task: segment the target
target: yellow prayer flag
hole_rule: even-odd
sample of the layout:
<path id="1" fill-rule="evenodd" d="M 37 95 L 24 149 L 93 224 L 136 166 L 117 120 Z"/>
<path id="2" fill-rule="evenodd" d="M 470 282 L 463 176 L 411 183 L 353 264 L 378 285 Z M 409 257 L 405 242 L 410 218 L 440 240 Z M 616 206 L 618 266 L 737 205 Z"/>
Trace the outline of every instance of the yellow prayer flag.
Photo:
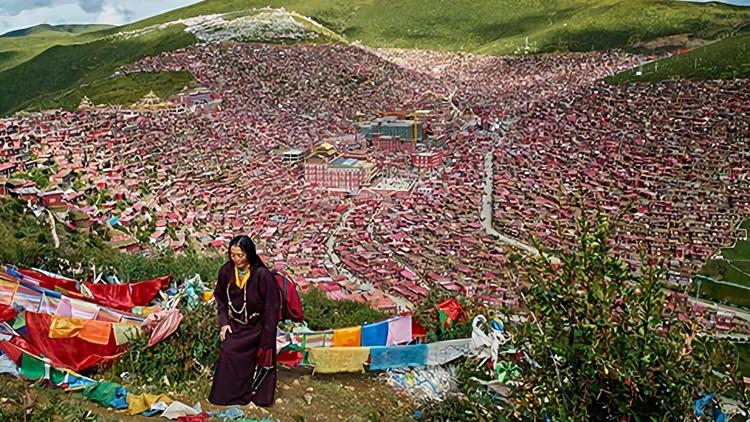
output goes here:
<path id="1" fill-rule="evenodd" d="M 335 347 L 333 348 L 325 347 L 313 348 L 309 350 L 308 358 L 310 363 L 315 366 L 314 373 L 320 373 L 364 372 L 364 365 L 369 357 L 370 349 L 366 347 Z"/>
<path id="2" fill-rule="evenodd" d="M 333 347 L 357 347 L 361 346 L 361 325 L 356 327 L 351 327 L 333 330 Z"/>
<path id="3" fill-rule="evenodd" d="M 79 319 L 53 316 L 51 322 L 49 333 L 49 338 L 70 338 L 78 336 L 86 321 Z"/>
<path id="4" fill-rule="evenodd" d="M 150 409 L 152 405 L 157 402 L 161 401 L 168 405 L 174 401 L 164 394 L 149 394 L 145 393 L 140 395 L 128 394 L 126 399 L 128 404 L 127 414 L 133 416 L 141 413 Z"/>

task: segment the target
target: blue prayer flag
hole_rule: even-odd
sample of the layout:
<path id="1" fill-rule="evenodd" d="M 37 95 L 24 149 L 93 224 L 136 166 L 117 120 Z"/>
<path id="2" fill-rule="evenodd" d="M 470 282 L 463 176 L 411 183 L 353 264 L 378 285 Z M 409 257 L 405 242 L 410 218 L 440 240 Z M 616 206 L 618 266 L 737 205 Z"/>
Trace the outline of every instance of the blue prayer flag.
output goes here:
<path id="1" fill-rule="evenodd" d="M 385 346 L 371 347 L 370 352 L 370 370 L 382 370 L 395 368 L 418 367 L 422 367 L 426 366 L 428 354 L 428 347 L 425 343 L 416 345 L 398 346 Z"/>
<path id="2" fill-rule="evenodd" d="M 375 324 L 367 324 L 362 326 L 361 335 L 361 344 L 363 347 L 378 346 L 385 346 L 388 334 L 388 321 L 383 321 Z"/>

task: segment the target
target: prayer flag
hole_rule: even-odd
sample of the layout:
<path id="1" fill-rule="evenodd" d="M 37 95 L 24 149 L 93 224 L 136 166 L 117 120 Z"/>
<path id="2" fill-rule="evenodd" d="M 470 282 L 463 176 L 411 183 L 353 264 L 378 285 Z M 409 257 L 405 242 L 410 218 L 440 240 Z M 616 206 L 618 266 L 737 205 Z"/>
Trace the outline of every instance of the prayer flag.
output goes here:
<path id="1" fill-rule="evenodd" d="M 439 316 L 440 324 L 443 329 L 447 329 L 451 326 L 453 321 L 457 321 L 460 317 L 463 312 L 463 308 L 461 306 L 455 298 L 451 298 L 437 305 L 437 308 Z"/>
<path id="2" fill-rule="evenodd" d="M 309 350 L 308 355 L 308 362 L 315 366 L 314 373 L 320 373 L 362 372 L 364 372 L 364 364 L 367 360 L 369 355 L 369 348 L 361 347 L 325 347 L 323 348 L 314 348 Z"/>
<path id="3" fill-rule="evenodd" d="M 333 347 L 359 347 L 361 344 L 361 326 L 357 326 L 355 327 L 351 327 L 333 330 Z"/>
<path id="4" fill-rule="evenodd" d="M 428 350 L 427 365 L 442 365 L 468 354 L 470 346 L 470 339 L 462 339 L 443 341 L 427 344 Z"/>
<path id="5" fill-rule="evenodd" d="M 366 347 L 371 346 L 385 346 L 387 340 L 389 325 L 387 321 L 383 321 L 372 324 L 366 324 L 362 326 L 361 335 L 361 345 Z"/>
<path id="6" fill-rule="evenodd" d="M 109 343 L 110 334 L 112 330 L 112 323 L 102 321 L 90 320 L 84 322 L 82 329 L 80 330 L 79 337 L 84 340 L 88 341 L 95 344 L 106 345 Z"/>
<path id="7" fill-rule="evenodd" d="M 423 344 L 416 345 L 396 346 L 374 347 L 370 348 L 370 370 L 382 370 L 394 368 L 419 367 L 424 367 L 427 361 L 428 351 L 427 345 Z"/>
<path id="8" fill-rule="evenodd" d="M 411 315 L 408 315 L 395 318 L 388 321 L 388 332 L 386 342 L 387 346 L 412 342 L 412 319 Z"/>

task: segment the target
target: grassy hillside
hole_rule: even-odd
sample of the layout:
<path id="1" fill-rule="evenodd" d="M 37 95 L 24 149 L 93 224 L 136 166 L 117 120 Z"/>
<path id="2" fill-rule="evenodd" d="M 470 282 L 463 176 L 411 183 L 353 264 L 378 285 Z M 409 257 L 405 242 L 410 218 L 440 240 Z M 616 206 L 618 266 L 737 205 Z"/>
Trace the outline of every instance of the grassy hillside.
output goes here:
<path id="1" fill-rule="evenodd" d="M 99 24 L 84 24 L 58 25 L 40 24 L 30 27 L 11 31 L 0 35 L 0 38 L 4 38 L 30 36 L 35 36 L 44 35 L 52 32 L 67 33 L 72 35 L 98 31 L 113 28 L 113 25 Z"/>
<path id="2" fill-rule="evenodd" d="M 268 6 L 285 8 L 312 18 L 348 40 L 376 46 L 437 49 L 497 54 L 567 50 L 582 51 L 633 47 L 639 43 L 677 34 L 706 39 L 715 39 L 732 33 L 750 20 L 750 8 L 696 4 L 667 0 L 543 0 L 498 0 L 491 2 L 472 0 L 437 0 L 428 8 L 419 0 L 388 1 L 382 0 L 207 0 L 125 26 L 77 34 L 81 29 L 59 27 L 37 28 L 25 36 L 0 37 L 0 115 L 23 109 L 56 106 L 59 101 L 81 96 L 81 85 L 94 83 L 108 77 L 113 69 L 147 55 L 185 46 L 194 41 L 191 35 L 183 34 L 174 26 L 133 39 L 107 39 L 108 35 L 195 16 L 240 11 Z M 325 42 L 336 38 L 325 34 L 318 41 Z"/>
<path id="3" fill-rule="evenodd" d="M 196 81 L 190 73 L 185 71 L 170 72 L 135 74 L 122 77 L 99 79 L 89 84 L 83 85 L 78 89 L 68 92 L 61 96 L 50 99 L 50 104 L 54 103 L 65 109 L 71 109 L 78 106 L 83 96 L 87 96 L 94 104 L 116 104 L 129 105 L 135 103 L 151 91 L 161 98 L 165 99 L 186 87 L 196 86 Z"/>
<path id="4" fill-rule="evenodd" d="M 0 36 L 0 71 L 6 70 L 29 60 L 51 47 L 58 45 L 67 45 L 90 42 L 102 36 L 100 35 L 89 35 L 93 32 L 102 31 L 113 27 L 109 25 L 55 25 L 42 24 L 9 32 Z"/>
<path id="5" fill-rule="evenodd" d="M 653 82 L 668 79 L 725 79 L 738 78 L 743 79 L 750 78 L 750 34 L 746 34 L 721 40 L 714 43 L 697 48 L 686 54 L 674 55 L 670 57 L 643 65 L 642 68 L 635 68 L 610 77 L 606 81 L 616 84 L 636 82 Z M 642 75 L 636 74 L 639 69 Z"/>
<path id="6" fill-rule="evenodd" d="M 110 39 L 104 38 L 81 45 L 55 46 L 29 61 L 0 73 L 0 111 L 7 113 L 25 109 L 53 108 L 58 106 L 57 101 L 62 98 L 72 98 L 82 85 L 89 84 L 109 78 L 116 69 L 123 64 L 132 62 L 144 57 L 187 46 L 194 42 L 194 36 L 184 32 L 181 26 L 174 26 L 162 31 L 150 33 L 127 39 Z"/>
<path id="7" fill-rule="evenodd" d="M 637 42 L 675 34 L 686 33 L 705 38 L 715 38 L 750 19 L 750 10 L 737 7 L 695 4 L 668 0 L 596 0 L 498 0 L 491 2 L 472 0 L 437 0 L 427 7 L 420 0 L 406 0 L 395 2 L 380 0 L 208 0 L 129 25 L 122 29 L 134 29 L 196 15 L 224 12 L 251 7 L 283 7 L 314 18 L 322 24 L 352 40 L 360 40 L 367 45 L 473 51 L 494 54 L 513 53 L 525 45 L 525 38 L 529 36 L 529 45 L 535 51 L 575 50 L 584 51 L 629 46 Z"/>
<path id="8" fill-rule="evenodd" d="M 724 281 L 750 288 L 750 240 L 738 240 L 733 248 L 725 248 L 720 251 L 722 259 L 714 259 L 707 262 L 701 271 L 701 273 L 715 280 Z M 700 284 L 700 296 L 707 299 L 743 307 L 750 308 L 750 290 L 728 285 L 711 282 L 710 280 L 703 280 Z M 741 223 L 741 228 L 750 229 L 750 218 Z"/>

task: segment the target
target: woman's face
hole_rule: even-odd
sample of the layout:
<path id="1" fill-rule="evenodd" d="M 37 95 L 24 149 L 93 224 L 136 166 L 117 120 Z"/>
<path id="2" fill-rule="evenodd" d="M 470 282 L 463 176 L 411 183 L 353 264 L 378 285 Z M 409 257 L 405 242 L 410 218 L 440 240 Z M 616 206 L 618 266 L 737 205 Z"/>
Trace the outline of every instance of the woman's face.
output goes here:
<path id="1" fill-rule="evenodd" d="M 248 261 L 246 255 L 240 247 L 235 245 L 230 248 L 230 256 L 235 265 L 239 268 L 244 268 L 248 265 Z"/>

